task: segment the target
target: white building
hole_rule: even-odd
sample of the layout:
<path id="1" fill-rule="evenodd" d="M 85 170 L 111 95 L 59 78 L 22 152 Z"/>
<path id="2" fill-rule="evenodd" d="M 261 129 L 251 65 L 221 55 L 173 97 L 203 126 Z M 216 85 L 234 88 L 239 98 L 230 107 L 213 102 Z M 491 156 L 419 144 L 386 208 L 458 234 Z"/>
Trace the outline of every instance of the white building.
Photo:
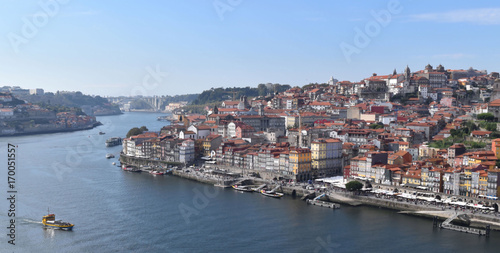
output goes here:
<path id="1" fill-rule="evenodd" d="M 194 141 L 192 140 L 187 140 L 183 142 L 182 143 L 179 149 L 179 161 L 182 163 L 188 164 L 193 161 L 194 161 L 195 155 L 195 148 Z"/>

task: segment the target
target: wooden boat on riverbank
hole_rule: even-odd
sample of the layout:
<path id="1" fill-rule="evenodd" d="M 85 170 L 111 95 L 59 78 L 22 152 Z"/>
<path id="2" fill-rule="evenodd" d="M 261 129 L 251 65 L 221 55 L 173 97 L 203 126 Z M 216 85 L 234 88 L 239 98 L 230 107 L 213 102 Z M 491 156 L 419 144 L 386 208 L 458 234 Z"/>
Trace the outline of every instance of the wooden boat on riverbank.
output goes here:
<path id="1" fill-rule="evenodd" d="M 232 188 L 238 191 L 247 192 L 253 192 L 253 191 L 250 187 L 246 186 L 238 185 L 240 186 L 236 185 L 233 185 Z"/>
<path id="2" fill-rule="evenodd" d="M 136 167 L 131 166 L 127 166 L 123 165 L 122 168 L 124 171 L 133 172 L 141 172 L 141 170 Z"/>
<path id="3" fill-rule="evenodd" d="M 280 198 L 284 195 L 283 193 L 279 193 L 270 191 L 261 190 L 261 194 L 265 196 L 276 198 Z"/>

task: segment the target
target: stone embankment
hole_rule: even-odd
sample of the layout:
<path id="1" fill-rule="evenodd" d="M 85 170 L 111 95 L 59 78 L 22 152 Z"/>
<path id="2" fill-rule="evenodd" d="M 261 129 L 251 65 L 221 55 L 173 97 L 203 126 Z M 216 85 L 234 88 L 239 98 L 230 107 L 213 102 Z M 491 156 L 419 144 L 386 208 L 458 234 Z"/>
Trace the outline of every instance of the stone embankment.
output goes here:
<path id="1" fill-rule="evenodd" d="M 377 197 L 370 194 L 365 195 L 361 194 L 357 194 L 339 189 L 327 189 L 326 195 L 330 201 L 353 206 L 358 206 L 362 205 L 385 208 L 395 210 L 402 211 L 401 213 L 418 216 L 431 218 L 436 217 L 442 220 L 447 219 L 454 210 L 449 209 L 449 207 L 423 203 L 409 200 L 403 201 L 392 198 Z M 295 184 L 279 183 L 275 181 L 252 177 L 239 178 L 239 174 L 233 174 L 236 176 L 230 176 L 231 173 L 218 175 L 211 174 L 185 168 L 181 170 L 174 170 L 173 175 L 203 183 L 228 187 L 236 183 L 247 185 L 259 185 L 266 184 L 268 189 L 273 189 L 279 186 L 277 191 L 294 197 L 313 198 L 319 191 L 305 188 L 310 185 L 304 183 L 300 184 Z M 500 230 L 500 218 L 491 214 L 471 213 L 466 213 L 470 218 L 471 226 L 482 228 L 487 225 L 490 225 L 492 229 Z M 126 164 L 124 160 L 122 155 L 122 164 Z M 136 160 L 134 162 L 146 162 Z"/>
<path id="2" fill-rule="evenodd" d="M 445 220 L 451 216 L 455 211 L 448 208 L 449 207 L 424 204 L 417 204 L 412 201 L 400 201 L 390 198 L 378 198 L 373 196 L 355 195 L 351 193 L 337 192 L 332 192 L 327 195 L 331 201 L 355 206 L 362 205 L 391 209 L 401 211 L 400 213 L 423 217 L 430 218 L 436 217 L 441 220 Z M 474 227 L 483 228 L 487 225 L 491 225 L 491 229 L 500 230 L 500 216 L 492 216 L 491 214 L 473 213 L 468 212 L 467 214 L 470 218 L 470 226 Z"/>

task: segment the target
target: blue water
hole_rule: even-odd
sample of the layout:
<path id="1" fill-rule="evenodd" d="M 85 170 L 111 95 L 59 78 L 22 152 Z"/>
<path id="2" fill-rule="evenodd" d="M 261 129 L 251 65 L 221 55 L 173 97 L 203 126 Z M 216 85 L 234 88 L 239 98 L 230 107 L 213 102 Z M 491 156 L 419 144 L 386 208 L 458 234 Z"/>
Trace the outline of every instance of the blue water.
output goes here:
<path id="1" fill-rule="evenodd" d="M 159 130 L 165 123 L 156 120 L 157 113 L 127 113 L 119 116 L 98 117 L 105 125 L 91 130 L 67 133 L 26 136 L 0 139 L 0 164 L 6 164 L 7 142 L 18 145 L 16 184 L 16 245 L 8 245 L 7 228 L 9 221 L 7 214 L 10 205 L 4 196 L 0 202 L 0 240 L 0 252 L 7 252 L 426 252 L 497 252 L 500 247 L 500 233 L 496 232 L 489 238 L 433 228 L 431 220 L 398 214 L 394 211 L 376 208 L 343 206 L 338 210 L 309 206 L 298 199 L 286 196 L 281 199 L 268 198 L 258 194 L 237 192 L 229 189 L 223 189 L 171 176 L 154 176 L 146 174 L 124 172 L 110 163 L 117 161 L 121 147 L 105 148 L 104 140 L 114 136 L 124 136 L 131 127 L 146 125 L 150 130 Z M 60 219 L 75 223 L 74 231 L 44 229 L 41 224 L 41 217 L 46 214 L 48 208 Z M 1 192 L 7 197 L 7 169 L 3 166 L 0 172 Z M 106 153 L 115 153 L 116 159 L 105 159 Z M 99 135 L 98 131 L 104 131 L 106 135 Z"/>

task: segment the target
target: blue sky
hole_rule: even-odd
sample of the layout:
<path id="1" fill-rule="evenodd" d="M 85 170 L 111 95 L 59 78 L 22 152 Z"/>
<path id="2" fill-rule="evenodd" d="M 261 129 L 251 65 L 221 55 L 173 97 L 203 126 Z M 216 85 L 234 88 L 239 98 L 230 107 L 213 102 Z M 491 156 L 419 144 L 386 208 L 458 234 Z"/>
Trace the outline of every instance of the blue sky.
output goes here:
<path id="1" fill-rule="evenodd" d="M 47 91 L 68 90 L 108 96 L 125 95 L 171 95 L 201 92 L 212 87 L 255 87 L 260 83 L 277 83 L 301 86 L 313 82 L 326 82 L 332 75 L 339 80 L 358 81 L 374 73 L 389 74 L 396 68 L 400 73 L 408 63 L 412 71 L 421 69 L 428 63 L 434 66 L 441 64 L 448 69 L 465 69 L 470 67 L 500 72 L 500 49 L 499 45 L 500 3 L 496 1 L 328 1 L 199 0 L 165 1 L 42 0 L 32 1 L 0 0 L 0 86 L 15 85 L 27 88 L 43 88 Z M 42 3 L 49 3 L 46 8 Z"/>

